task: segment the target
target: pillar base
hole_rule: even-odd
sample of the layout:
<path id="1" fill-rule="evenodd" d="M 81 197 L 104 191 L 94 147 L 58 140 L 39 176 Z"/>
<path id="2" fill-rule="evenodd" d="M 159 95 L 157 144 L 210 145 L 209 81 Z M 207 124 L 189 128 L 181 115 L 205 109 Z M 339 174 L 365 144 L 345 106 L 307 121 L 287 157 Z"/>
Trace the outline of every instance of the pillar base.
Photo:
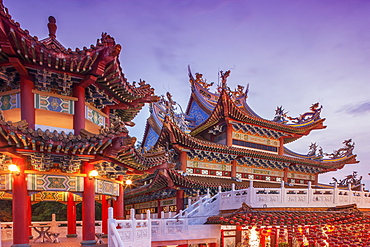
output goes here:
<path id="1" fill-rule="evenodd" d="M 82 246 L 95 246 L 97 242 L 96 240 L 84 240 L 80 242 Z"/>
<path id="2" fill-rule="evenodd" d="M 79 235 L 75 234 L 67 234 L 66 237 L 69 238 L 75 238 Z"/>
<path id="3" fill-rule="evenodd" d="M 29 247 L 32 245 L 28 244 L 15 244 L 11 245 L 11 247 Z"/>

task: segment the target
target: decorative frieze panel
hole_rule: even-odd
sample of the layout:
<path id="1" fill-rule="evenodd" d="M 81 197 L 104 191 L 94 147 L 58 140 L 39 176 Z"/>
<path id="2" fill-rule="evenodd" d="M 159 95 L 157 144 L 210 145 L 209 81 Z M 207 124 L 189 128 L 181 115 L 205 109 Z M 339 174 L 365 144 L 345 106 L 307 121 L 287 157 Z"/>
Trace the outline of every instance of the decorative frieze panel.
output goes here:
<path id="1" fill-rule="evenodd" d="M 278 147 L 280 146 L 280 142 L 277 140 L 266 138 L 255 136 L 243 133 L 236 132 L 232 132 L 232 138 L 238 140 L 255 143 L 261 144 L 269 146 Z"/>
<path id="2" fill-rule="evenodd" d="M 226 163 L 228 164 L 237 157 L 236 155 L 226 154 L 214 152 L 205 151 L 201 150 L 190 150 L 187 154 L 189 160 L 194 160 L 194 159 L 207 161 L 211 162 L 213 161 L 217 163 Z"/>
<path id="3" fill-rule="evenodd" d="M 43 191 L 41 192 L 32 194 L 31 197 L 31 201 L 60 201 L 67 202 L 68 200 L 68 192 L 49 191 Z M 73 201 L 82 201 L 82 197 L 79 196 L 75 194 L 71 194 L 73 195 Z"/>
<path id="4" fill-rule="evenodd" d="M 40 109 L 57 112 L 63 113 L 74 114 L 74 101 L 70 99 L 67 99 L 59 97 L 48 95 L 39 94 L 35 94 L 35 107 L 36 109 Z"/>
<path id="5" fill-rule="evenodd" d="M 315 180 L 315 176 L 311 174 L 305 174 L 295 173 L 289 172 L 288 174 L 288 178 L 291 178 L 297 180 L 309 180 L 313 181 Z"/>
<path id="6" fill-rule="evenodd" d="M 264 128 L 256 126 L 245 124 L 247 123 L 236 122 L 232 121 L 231 123 L 232 123 L 233 130 L 237 132 L 248 133 L 252 135 L 257 135 L 265 137 L 270 138 L 277 140 L 278 139 L 282 136 L 286 135 L 285 133 L 278 131 Z"/>
<path id="7" fill-rule="evenodd" d="M 61 175 L 49 175 L 31 174 L 27 174 L 27 186 L 28 190 L 41 191 L 71 191 L 82 192 L 84 189 L 84 177 L 65 176 Z"/>
<path id="8" fill-rule="evenodd" d="M 221 164 L 205 162 L 190 160 L 188 160 L 187 163 L 187 167 L 211 170 L 226 171 L 231 171 L 231 165 Z"/>
<path id="9" fill-rule="evenodd" d="M 86 104 L 85 115 L 86 113 L 85 117 L 86 119 L 100 126 L 105 126 L 105 116 L 100 112 L 87 105 Z"/>
<path id="10" fill-rule="evenodd" d="M 4 190 L 8 191 L 12 190 L 12 174 L 1 174 L 0 177 L 0 190 Z"/>
<path id="11" fill-rule="evenodd" d="M 243 167 L 237 166 L 236 168 L 236 172 L 239 173 L 244 173 L 260 175 L 265 175 L 278 177 L 282 177 L 284 176 L 284 172 L 283 171 L 269 170 L 259 169 L 248 167 Z"/>
<path id="12" fill-rule="evenodd" d="M 20 108 L 20 94 L 18 93 L 14 93 L 16 94 L 12 94 L 0 95 L 0 109 L 3 110 L 8 110 L 18 108 Z"/>
<path id="13" fill-rule="evenodd" d="M 119 184 L 117 183 L 112 182 L 104 180 L 96 179 L 95 182 L 95 193 L 100 194 L 110 195 L 115 196 L 119 196 Z"/>

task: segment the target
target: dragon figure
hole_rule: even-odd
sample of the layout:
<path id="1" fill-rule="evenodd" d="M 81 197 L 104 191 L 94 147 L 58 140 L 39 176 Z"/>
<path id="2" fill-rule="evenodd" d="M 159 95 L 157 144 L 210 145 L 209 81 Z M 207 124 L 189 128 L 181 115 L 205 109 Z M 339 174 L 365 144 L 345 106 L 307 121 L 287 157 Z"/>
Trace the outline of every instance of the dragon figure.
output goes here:
<path id="1" fill-rule="evenodd" d="M 311 112 L 309 112 L 302 114 L 298 117 L 293 118 L 291 117 L 286 117 L 294 123 L 296 123 L 298 124 L 306 122 L 310 120 L 315 120 L 320 118 L 320 114 L 323 106 L 319 107 L 319 103 L 313 103 L 310 108 Z"/>

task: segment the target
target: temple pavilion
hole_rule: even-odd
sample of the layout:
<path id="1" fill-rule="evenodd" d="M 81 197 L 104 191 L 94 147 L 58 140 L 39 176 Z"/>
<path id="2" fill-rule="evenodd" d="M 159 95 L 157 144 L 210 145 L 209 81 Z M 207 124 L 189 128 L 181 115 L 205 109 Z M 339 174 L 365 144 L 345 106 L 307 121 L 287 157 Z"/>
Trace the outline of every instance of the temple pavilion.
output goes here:
<path id="1" fill-rule="evenodd" d="M 255 187 L 275 188 L 280 186 L 283 181 L 288 186 L 305 187 L 309 184 L 318 185 L 318 175 L 343 168 L 347 164 L 359 163 L 353 153 L 354 145 L 351 139 L 343 142 L 343 147 L 330 154 L 324 154 L 323 150 L 316 143 L 312 143 L 307 154 L 300 154 L 289 149 L 285 145 L 308 135 L 312 131 L 326 128 L 324 124 L 325 119 L 321 117 L 322 106 L 316 103 L 311 106 L 308 112 L 302 114 L 298 117 L 289 117 L 281 106 L 276 108 L 274 119 L 268 120 L 261 117 L 251 109 L 247 102 L 249 89 L 239 85 L 232 91 L 226 82 L 231 71 L 220 72 L 221 83 L 217 85 L 216 92 L 211 92 L 210 88 L 213 84 L 208 84 L 200 72 L 193 75 L 189 66 L 189 78 L 191 89 L 191 95 L 185 112 L 180 111 L 181 107 L 172 99 L 172 95 L 167 92 L 167 98 L 162 96 L 161 100 L 150 105 L 150 116 L 147 121 L 142 146 L 142 153 L 155 152 L 166 149 L 172 162 L 166 166 L 158 167 L 157 172 L 143 180 L 140 187 L 126 192 L 125 197 L 126 210 L 132 207 L 140 209 L 149 209 L 154 213 L 162 211 L 178 211 L 185 208 L 188 200 L 206 193 L 208 188 L 210 194 L 216 194 L 221 185 L 222 191 L 230 190 L 233 183 L 237 189 L 248 188 L 252 180 Z"/>
<path id="2" fill-rule="evenodd" d="M 322 224 L 324 217 L 327 224 L 342 223 L 342 216 L 346 219 L 359 216 L 353 224 L 361 223 L 364 228 L 369 220 L 369 216 L 362 217 L 362 213 L 357 211 L 356 204 L 337 208 L 331 206 L 342 204 L 350 204 L 351 200 L 342 199 L 336 196 L 335 203 L 331 204 L 334 189 L 341 196 L 340 188 L 362 191 L 361 179 L 357 178 L 355 172 L 351 177 L 351 181 L 344 180 L 339 183 L 324 185 L 318 183 L 318 175 L 340 169 L 346 165 L 358 163 L 353 152 L 354 144 L 351 139 L 343 141 L 343 146 L 332 153 L 324 153 L 322 148 L 312 142 L 305 155 L 286 148 L 286 144 L 296 141 L 314 131 L 324 129 L 325 118 L 321 117 L 322 106 L 318 103 L 312 104 L 307 112 L 297 117 L 288 116 L 281 106 L 277 108 L 272 119 L 264 119 L 254 112 L 247 102 L 249 87 L 238 86 L 235 90 L 230 89 L 227 80 L 231 71 L 219 71 L 220 82 L 215 91 L 211 91 L 212 83 L 208 83 L 200 73 L 193 74 L 189 68 L 189 77 L 191 93 L 185 113 L 169 93 L 158 101 L 150 104 L 150 116 L 147 120 L 141 148 L 142 153 L 156 153 L 165 149 L 170 162 L 156 167 L 156 171 L 140 181 L 136 181 L 136 187 L 125 192 L 125 210 L 135 209 L 136 213 L 143 213 L 148 210 L 159 218 L 179 212 L 176 217 L 184 217 L 196 224 L 221 224 L 220 246 L 265 246 L 278 246 L 278 238 L 285 238 L 287 246 L 299 246 L 292 243 L 292 233 L 302 232 L 302 228 L 298 229 L 298 223 L 309 224 L 309 220 L 302 223 L 302 219 L 311 219 L 311 223 Z M 307 234 L 293 237 L 297 241 L 302 239 L 312 246 L 320 243 L 327 247 L 325 242 L 316 242 L 312 236 L 316 230 L 307 231 Z M 212 216 L 212 204 L 219 200 L 219 212 Z M 228 197 L 233 197 L 238 204 L 228 204 Z M 367 239 L 368 232 L 360 238 L 355 234 L 356 239 Z M 368 206 L 369 202 L 367 194 L 362 195 Z M 276 225 L 281 226 L 279 236 L 276 229 Z M 245 203 L 245 201 L 255 205 L 255 209 Z M 346 210 L 345 216 L 336 210 Z M 258 236 L 254 244 L 250 238 Z M 202 222 L 206 214 L 209 218 Z M 325 187 L 331 191 L 322 191 Z M 317 192 L 320 196 L 311 196 Z"/>
<path id="3" fill-rule="evenodd" d="M 107 216 L 108 206 L 113 206 L 116 218 L 123 218 L 123 188 L 128 175 L 139 174 L 166 161 L 167 157 L 161 153 L 157 156 L 152 153 L 148 156 L 133 149 L 136 139 L 130 136 L 126 127 L 134 125 L 132 121 L 145 104 L 158 100 L 153 88 L 143 80 L 137 84 L 128 82 L 123 72 L 118 57 L 122 47 L 109 35 L 104 32 L 95 45 L 74 50 L 64 47 L 56 38 L 56 19 L 50 15 L 48 25 L 49 37 L 41 40 L 20 27 L 0 0 L 0 164 L 0 200 L 13 200 L 13 246 L 29 246 L 31 218 L 31 204 L 42 201 L 57 201 L 67 204 L 68 226 L 68 237 L 76 237 L 76 203 L 82 202 L 82 245 L 95 245 L 95 201 L 102 203 L 103 233 L 107 233 Z"/>

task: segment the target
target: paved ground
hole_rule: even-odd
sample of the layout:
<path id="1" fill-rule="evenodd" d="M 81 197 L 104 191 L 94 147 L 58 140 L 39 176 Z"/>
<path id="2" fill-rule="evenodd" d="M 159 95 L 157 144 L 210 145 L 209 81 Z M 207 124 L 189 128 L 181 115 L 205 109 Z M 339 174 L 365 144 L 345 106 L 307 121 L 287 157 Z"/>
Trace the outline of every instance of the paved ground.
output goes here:
<path id="1" fill-rule="evenodd" d="M 60 243 L 53 243 L 47 242 L 43 243 L 38 242 L 34 243 L 32 239 L 30 240 L 29 244 L 33 247 L 52 247 L 50 246 L 57 247 L 74 247 L 81 246 L 80 241 L 81 243 L 81 238 L 79 237 L 75 238 L 59 237 L 60 241 Z M 12 245 L 13 241 L 11 240 L 7 241 L 3 241 L 2 243 L 2 247 L 9 247 Z M 107 244 L 108 239 L 106 238 L 105 238 L 102 240 L 106 243 L 97 245 L 95 245 L 101 247 L 105 247 L 109 246 Z"/>

